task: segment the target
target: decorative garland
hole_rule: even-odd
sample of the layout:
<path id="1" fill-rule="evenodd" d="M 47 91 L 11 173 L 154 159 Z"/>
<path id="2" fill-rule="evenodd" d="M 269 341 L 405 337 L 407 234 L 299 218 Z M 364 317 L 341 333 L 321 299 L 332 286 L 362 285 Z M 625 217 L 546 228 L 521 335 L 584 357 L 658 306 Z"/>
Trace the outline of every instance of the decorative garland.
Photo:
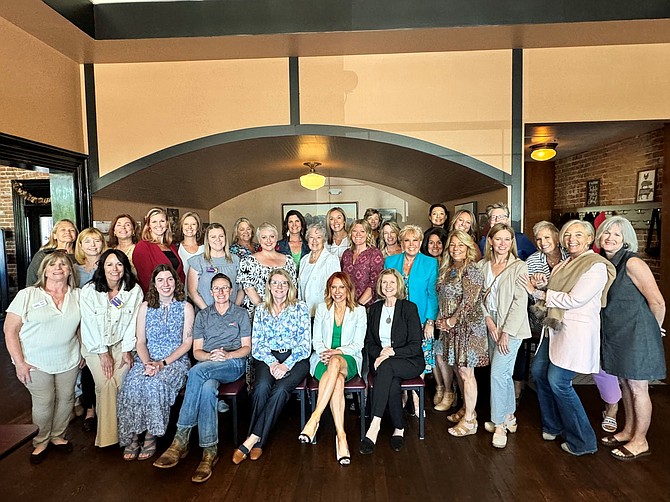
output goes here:
<path id="1" fill-rule="evenodd" d="M 41 197 L 36 197 L 31 194 L 24 189 L 22 184 L 15 180 L 12 184 L 13 191 L 22 197 L 27 201 L 33 204 L 43 205 L 47 205 L 51 203 L 51 198 L 49 197 L 45 198 Z"/>

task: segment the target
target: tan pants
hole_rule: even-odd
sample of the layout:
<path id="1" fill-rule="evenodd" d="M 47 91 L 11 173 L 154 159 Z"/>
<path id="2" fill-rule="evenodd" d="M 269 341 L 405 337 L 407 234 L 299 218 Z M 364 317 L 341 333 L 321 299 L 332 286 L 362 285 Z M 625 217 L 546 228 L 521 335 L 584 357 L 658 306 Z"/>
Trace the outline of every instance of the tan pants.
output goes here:
<path id="1" fill-rule="evenodd" d="M 99 355 L 90 353 L 82 345 L 82 353 L 91 372 L 95 383 L 96 400 L 97 432 L 95 446 L 104 447 L 118 443 L 117 408 L 117 394 L 129 369 L 128 365 L 118 368 L 122 361 L 121 341 L 113 346 L 109 347 L 109 352 L 114 362 L 114 370 L 112 378 L 107 379 L 104 374 L 100 362 Z"/>
<path id="2" fill-rule="evenodd" d="M 79 368 L 75 368 L 71 370 L 56 374 L 49 374 L 36 369 L 30 372 L 31 382 L 25 385 L 32 396 L 32 416 L 33 422 L 39 429 L 37 436 L 33 439 L 34 448 L 44 444 L 55 438 L 64 438 L 65 433 L 74 404 L 74 389 Z"/>

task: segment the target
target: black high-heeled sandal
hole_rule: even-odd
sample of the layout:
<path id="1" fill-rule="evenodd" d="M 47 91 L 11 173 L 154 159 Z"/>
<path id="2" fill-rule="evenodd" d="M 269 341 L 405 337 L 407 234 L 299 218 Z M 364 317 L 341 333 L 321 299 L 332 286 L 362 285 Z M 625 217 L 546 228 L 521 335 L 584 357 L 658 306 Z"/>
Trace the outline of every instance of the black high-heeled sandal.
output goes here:
<path id="1" fill-rule="evenodd" d="M 337 461 L 340 465 L 345 466 L 350 465 L 351 459 L 349 452 L 345 455 L 340 456 L 339 443 L 339 437 L 336 436 L 336 451 Z"/>

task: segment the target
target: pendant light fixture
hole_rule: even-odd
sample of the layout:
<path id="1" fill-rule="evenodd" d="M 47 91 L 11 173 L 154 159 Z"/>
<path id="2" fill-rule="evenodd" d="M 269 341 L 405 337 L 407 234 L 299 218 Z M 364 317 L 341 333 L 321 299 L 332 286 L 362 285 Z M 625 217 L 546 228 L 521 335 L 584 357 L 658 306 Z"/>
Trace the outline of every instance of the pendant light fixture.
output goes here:
<path id="1" fill-rule="evenodd" d="M 326 177 L 315 172 L 316 167 L 320 166 L 321 162 L 311 161 L 309 162 L 305 162 L 304 165 L 310 169 L 309 173 L 300 177 L 300 184 L 305 188 L 311 190 L 316 190 L 324 186 Z"/>
<path id="2" fill-rule="evenodd" d="M 557 152 L 556 153 L 557 142 L 550 142 L 548 143 L 543 143 L 537 144 L 530 146 L 531 156 L 532 159 L 538 161 L 547 161 L 555 157 Z"/>

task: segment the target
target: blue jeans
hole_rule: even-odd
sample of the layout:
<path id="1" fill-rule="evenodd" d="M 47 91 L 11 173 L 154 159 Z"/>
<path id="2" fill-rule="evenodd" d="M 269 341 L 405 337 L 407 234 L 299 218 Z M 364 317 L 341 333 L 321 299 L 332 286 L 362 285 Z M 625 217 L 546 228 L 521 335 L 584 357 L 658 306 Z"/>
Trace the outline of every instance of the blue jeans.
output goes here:
<path id="1" fill-rule="evenodd" d="M 199 445 L 204 448 L 218 444 L 218 416 L 217 412 L 218 396 L 218 388 L 221 383 L 229 383 L 237 380 L 245 374 L 246 364 L 246 358 L 236 358 L 224 361 L 204 361 L 197 364 L 189 371 L 185 395 L 177 423 L 177 428 L 191 428 L 197 425 L 199 433 Z"/>
<path id="2" fill-rule="evenodd" d="M 509 338 L 509 354 L 503 354 L 500 352 L 497 344 L 489 334 L 489 354 L 491 362 L 490 369 L 491 388 L 490 392 L 491 414 L 491 419 L 494 424 L 499 425 L 504 423 L 508 415 L 513 415 L 516 410 L 516 403 L 514 387 L 512 376 L 518 351 L 522 343 L 523 339 Z"/>
<path id="3" fill-rule="evenodd" d="M 540 408 L 543 431 L 555 435 L 561 435 L 573 453 L 577 455 L 589 454 L 597 451 L 597 439 L 581 402 L 573 387 L 572 381 L 576 373 L 559 367 L 549 361 L 549 339 L 543 338 L 539 347 L 532 366 L 532 374 L 535 382 Z"/>

